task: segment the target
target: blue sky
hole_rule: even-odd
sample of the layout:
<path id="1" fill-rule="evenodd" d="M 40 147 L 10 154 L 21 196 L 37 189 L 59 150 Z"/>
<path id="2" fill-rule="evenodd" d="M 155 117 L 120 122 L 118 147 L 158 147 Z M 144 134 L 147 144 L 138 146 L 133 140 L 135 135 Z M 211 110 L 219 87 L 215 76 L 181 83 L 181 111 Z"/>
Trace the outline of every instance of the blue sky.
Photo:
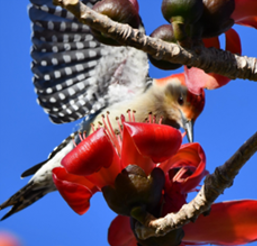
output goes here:
<path id="1" fill-rule="evenodd" d="M 47 116 L 36 102 L 36 96 L 33 90 L 33 85 L 31 81 L 32 75 L 30 68 L 31 59 L 29 53 L 31 44 L 30 39 L 30 23 L 27 13 L 28 1 L 21 1 L 9 0 L 5 7 L 0 9 L 1 36 L 0 41 L 0 98 L 1 120 L 0 135 L 2 139 L 0 143 L 0 204 L 27 183 L 28 179 L 21 180 L 20 176 L 23 171 L 36 164 L 46 159 L 50 151 L 71 133 L 76 123 L 61 125 L 54 125 L 49 121 Z M 24 246 L 50 246 L 107 245 L 107 231 L 110 223 L 115 215 L 107 206 L 100 193 L 92 197 L 90 210 L 83 216 L 76 215 L 64 201 L 58 193 L 54 192 L 48 195 L 31 206 L 0 223 L 0 231 L 5 230 L 13 233 L 20 238 Z M 195 140 L 202 145 L 206 153 L 208 171 L 213 172 L 216 166 L 223 164 L 257 129 L 257 105 L 256 94 L 257 86 L 256 82 L 236 79 L 224 87 L 213 91 L 206 91 L 206 105 L 204 111 L 195 124 Z M 255 155 L 242 170 L 231 188 L 227 189 L 224 194 L 219 197 L 217 201 L 222 201 L 244 199 L 257 199 L 256 189 L 257 185 L 257 155 Z M 162 1 L 150 0 L 139 0 L 140 10 L 148 35 L 160 25 L 166 23 L 161 14 L 160 7 Z M 257 57 L 257 49 L 256 45 L 257 35 L 256 30 L 250 28 L 235 26 L 241 37 L 243 51 L 243 55 Z M 151 67 L 149 72 L 152 77 L 162 77 L 171 74 Z M 0 212 L 1 218 L 8 210 L 4 210 Z"/>

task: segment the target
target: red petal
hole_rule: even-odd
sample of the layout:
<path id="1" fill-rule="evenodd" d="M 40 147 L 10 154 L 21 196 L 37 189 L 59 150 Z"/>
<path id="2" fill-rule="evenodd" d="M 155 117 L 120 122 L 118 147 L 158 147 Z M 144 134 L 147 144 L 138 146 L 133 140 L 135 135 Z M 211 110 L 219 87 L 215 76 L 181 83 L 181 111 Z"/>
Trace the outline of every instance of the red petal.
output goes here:
<path id="1" fill-rule="evenodd" d="M 187 66 L 184 66 L 185 81 L 189 91 L 192 93 L 197 95 L 201 93 L 202 89 L 208 87 L 208 84 L 211 84 L 215 81 L 212 80 L 212 77 L 207 74 L 202 70 L 198 68 L 192 67 L 189 69 L 188 70 Z"/>
<path id="2" fill-rule="evenodd" d="M 106 135 L 103 128 L 101 128 L 93 133 L 84 140 L 75 148 L 70 152 L 62 159 L 61 164 L 65 167 L 68 172 L 72 174 L 84 176 L 89 175 L 99 170 L 103 167 L 108 167 L 111 165 L 112 161 L 115 151 L 109 139 Z"/>
<path id="3" fill-rule="evenodd" d="M 90 205 L 89 201 L 93 194 L 98 190 L 93 184 L 82 177 L 75 177 L 75 175 L 71 175 L 66 173 L 65 169 L 62 167 L 57 167 L 52 170 L 53 176 L 53 180 L 58 190 L 64 199 L 75 212 L 81 215 L 83 214 L 89 209 Z"/>
<path id="4" fill-rule="evenodd" d="M 197 219 L 195 223 L 190 223 L 183 227 L 185 234 L 185 238 L 184 236 L 183 241 L 186 245 L 187 242 L 194 243 L 214 244 L 223 245 L 237 245 L 249 243 L 257 240 L 257 201 L 251 200 L 242 200 L 240 201 L 235 201 L 229 202 L 219 203 L 212 205 L 210 215 L 206 216 L 206 217 L 202 215 Z"/>
<path id="5" fill-rule="evenodd" d="M 185 82 L 190 92 L 194 94 L 200 94 L 203 88 L 205 88 L 209 89 L 219 87 L 218 81 L 214 78 L 206 73 L 202 70 L 198 68 L 193 67 L 189 69 L 185 66 L 184 65 L 185 81 Z M 218 37 L 214 37 L 214 38 L 203 39 L 204 44 L 206 48 L 214 47 L 219 49 L 220 45 Z"/>
<path id="6" fill-rule="evenodd" d="M 255 28 L 257 28 L 257 1 L 255 0 L 235 0 L 235 9 L 231 16 L 232 19 L 234 19 L 235 23 L 244 25 L 251 26 Z"/>
<path id="7" fill-rule="evenodd" d="M 112 222 L 109 228 L 108 235 L 108 241 L 111 246 L 136 246 L 137 244 L 136 238 L 135 237 L 131 229 L 130 224 L 130 218 L 127 216 L 118 215 Z"/>
<path id="8" fill-rule="evenodd" d="M 173 213 L 178 212 L 181 208 L 186 202 L 187 194 L 183 194 L 179 192 L 180 187 L 179 184 L 175 183 L 173 183 L 171 187 L 168 188 L 171 188 L 167 190 L 165 189 L 163 206 L 162 209 L 162 214 L 163 218 L 166 214 L 170 213 Z"/>
<path id="9" fill-rule="evenodd" d="M 89 189 L 90 189 L 93 194 L 99 190 L 94 183 L 91 182 L 86 178 L 82 176 L 74 175 L 67 173 L 67 171 L 62 167 L 57 167 L 53 169 L 55 170 L 54 171 L 56 178 L 57 176 L 59 180 L 68 181 L 68 182 L 77 184 L 85 186 Z"/>
<path id="10" fill-rule="evenodd" d="M 255 27 L 253 28 L 257 29 L 257 18 L 256 16 L 252 16 L 250 17 L 249 17 L 242 19 L 241 20 L 236 22 L 237 24 L 246 26 L 251 27 Z"/>
<path id="11" fill-rule="evenodd" d="M 234 29 L 230 28 L 226 33 L 225 31 L 226 39 L 226 50 L 232 52 L 234 54 L 236 54 L 241 55 L 242 51 L 241 46 L 241 42 L 240 38 L 238 34 Z"/>
<path id="12" fill-rule="evenodd" d="M 124 122 L 124 126 L 133 140 L 136 147 L 139 152 L 144 156 L 150 157 L 155 163 L 161 162 L 168 159 L 177 152 L 181 145 L 182 139 L 181 133 L 176 129 L 166 125 L 155 124 L 139 123 L 131 123 Z M 126 139 L 122 140 L 126 142 Z"/>
<path id="13" fill-rule="evenodd" d="M 191 92 L 195 94 L 200 94 L 201 90 L 204 88 L 211 89 L 215 89 L 225 85 L 230 81 L 230 78 L 218 74 L 212 73 L 207 74 L 203 70 L 193 67 L 189 69 L 185 66 L 184 65 L 185 75 L 185 80 L 188 87 Z M 235 54 L 237 54 L 241 55 L 241 43 L 240 38 L 236 31 L 232 29 L 230 29 L 225 33 L 226 37 L 226 50 L 227 50 Z M 219 43 L 218 38 L 213 38 L 209 39 L 205 39 L 203 40 L 206 47 L 214 47 L 219 48 Z"/>
<path id="14" fill-rule="evenodd" d="M 202 89 L 206 88 L 207 89 L 215 89 L 225 85 L 226 84 L 230 81 L 230 79 L 224 76 L 212 73 L 207 74 L 202 70 L 198 68 L 193 67 L 189 69 L 185 66 L 184 65 L 186 83 L 189 90 L 191 92 L 194 94 L 200 94 L 202 90 Z"/>
<path id="15" fill-rule="evenodd" d="M 115 154 L 113 157 L 112 163 L 111 163 L 110 167 L 106 168 L 101 168 L 99 171 L 85 177 L 87 179 L 93 183 L 100 189 L 105 186 L 108 185 L 114 185 L 115 180 L 117 176 L 121 171 L 123 169 L 121 165 L 119 156 L 115 153 Z"/>
<path id="16" fill-rule="evenodd" d="M 122 150 L 121 154 L 122 166 L 124 168 L 131 164 L 134 164 L 140 167 L 145 171 L 146 175 L 149 175 L 155 166 L 155 165 L 151 158 L 144 156 L 138 151 L 133 140 L 130 135 L 126 127 L 124 127 L 123 133 Z"/>
<path id="17" fill-rule="evenodd" d="M 203 42 L 206 48 L 214 47 L 218 49 L 220 48 L 220 43 L 218 37 L 212 37 L 214 38 L 209 38 L 203 39 Z"/>
<path id="18" fill-rule="evenodd" d="M 181 147 L 177 154 L 175 155 L 170 159 L 165 162 L 161 163 L 160 168 L 166 173 L 172 168 L 183 167 L 183 166 L 187 167 L 191 167 L 195 168 L 194 172 L 189 176 L 188 177 L 183 179 L 183 181 L 180 181 L 180 192 L 183 193 L 187 193 L 191 191 L 197 187 L 203 178 L 203 177 L 207 175 L 208 173 L 205 168 L 206 168 L 206 159 L 205 154 L 201 146 L 197 143 L 189 143 L 181 146 Z"/>

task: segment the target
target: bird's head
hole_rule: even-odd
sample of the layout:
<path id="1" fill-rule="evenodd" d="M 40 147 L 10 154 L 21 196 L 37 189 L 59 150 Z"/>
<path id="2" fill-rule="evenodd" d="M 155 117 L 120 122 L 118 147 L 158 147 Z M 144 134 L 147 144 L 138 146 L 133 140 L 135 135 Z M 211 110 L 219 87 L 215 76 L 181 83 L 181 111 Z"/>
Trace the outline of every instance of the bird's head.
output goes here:
<path id="1" fill-rule="evenodd" d="M 194 94 L 189 91 L 185 83 L 184 72 L 179 74 L 175 74 L 161 79 L 155 79 L 154 82 L 157 86 L 164 94 L 163 101 L 163 105 L 165 112 L 164 123 L 174 126 L 178 128 L 181 127 L 185 129 L 187 133 L 187 136 L 190 142 L 193 142 L 193 126 L 195 121 L 202 111 L 204 107 L 205 103 L 205 95 L 203 90 L 199 95 Z"/>

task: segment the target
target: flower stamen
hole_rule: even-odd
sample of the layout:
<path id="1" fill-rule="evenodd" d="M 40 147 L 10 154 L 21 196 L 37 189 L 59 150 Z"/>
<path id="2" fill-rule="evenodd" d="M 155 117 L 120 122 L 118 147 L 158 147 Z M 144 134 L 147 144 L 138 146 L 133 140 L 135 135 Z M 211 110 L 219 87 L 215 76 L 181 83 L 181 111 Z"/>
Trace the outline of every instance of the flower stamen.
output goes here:
<path id="1" fill-rule="evenodd" d="M 127 112 L 129 120 L 130 123 L 132 121 L 131 116 L 131 110 L 129 109 L 128 108 Z"/>
<path id="2" fill-rule="evenodd" d="M 120 133 L 122 133 L 121 124 L 120 125 L 119 117 L 116 117 L 116 120 Z"/>
<path id="3" fill-rule="evenodd" d="M 153 115 L 153 123 L 156 123 L 156 115 Z"/>
<path id="4" fill-rule="evenodd" d="M 163 116 L 161 116 L 158 123 L 161 124 L 162 124 Z"/>
<path id="5" fill-rule="evenodd" d="M 78 134 L 78 135 L 81 141 L 83 141 L 82 135 L 80 134 L 82 134 L 80 130 Z"/>
<path id="6" fill-rule="evenodd" d="M 136 122 L 135 118 L 135 114 L 136 112 L 137 111 L 133 110 L 132 115 L 132 121 L 135 122 Z"/>
<path id="7" fill-rule="evenodd" d="M 86 139 L 86 130 L 84 130 L 83 133 L 83 139 Z"/>
<path id="8" fill-rule="evenodd" d="M 97 129 L 100 129 L 101 128 L 103 124 L 99 121 L 98 124 Z"/>
<path id="9" fill-rule="evenodd" d="M 105 120 L 105 116 L 103 113 L 102 118 L 102 120 L 103 124 L 108 136 L 109 136 L 110 140 L 112 141 L 113 145 L 115 145 L 115 141 L 113 136 L 115 135 L 115 134 L 111 125 L 109 121 L 108 123 L 108 120 L 107 120 L 108 124 L 107 124 Z M 108 113 L 107 111 L 107 119 L 110 119 L 108 117 L 108 115 L 109 111 Z"/>
<path id="10" fill-rule="evenodd" d="M 77 145 L 74 138 L 74 134 L 71 136 L 74 147 L 77 147 Z"/>
<path id="11" fill-rule="evenodd" d="M 148 122 L 151 123 L 152 123 L 152 112 L 149 112 L 148 115 Z"/>
<path id="12" fill-rule="evenodd" d="M 122 145 L 122 139 L 120 133 L 117 132 L 116 136 L 118 141 L 119 146 L 123 146 Z M 120 148 L 120 153 L 121 151 L 121 147 Z"/>
<path id="13" fill-rule="evenodd" d="M 176 173 L 176 174 L 173 178 L 173 182 L 182 182 L 185 180 L 181 177 L 187 172 L 187 168 L 183 167 Z"/>
<path id="14" fill-rule="evenodd" d="M 102 120 L 106 130 L 108 134 L 111 141 L 116 148 L 118 153 L 122 153 L 120 151 L 120 145 L 118 140 L 117 137 L 116 133 L 114 131 L 110 121 L 109 116 L 110 113 L 107 111 L 106 117 L 107 121 L 107 123 L 106 123 L 104 115 L 102 115 Z"/>
<path id="15" fill-rule="evenodd" d="M 126 120 L 124 115 L 122 114 L 120 117 L 122 124 L 126 121 L 124 120 Z"/>
<path id="16" fill-rule="evenodd" d="M 95 132 L 95 128 L 93 123 L 89 124 L 91 125 L 91 128 L 93 132 Z"/>

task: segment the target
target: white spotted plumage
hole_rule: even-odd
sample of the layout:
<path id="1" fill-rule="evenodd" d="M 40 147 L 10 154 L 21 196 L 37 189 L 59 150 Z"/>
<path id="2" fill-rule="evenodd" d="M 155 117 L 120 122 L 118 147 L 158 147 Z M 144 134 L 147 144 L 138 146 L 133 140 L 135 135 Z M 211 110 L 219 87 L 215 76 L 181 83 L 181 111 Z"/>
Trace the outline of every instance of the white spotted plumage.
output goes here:
<path id="1" fill-rule="evenodd" d="M 146 54 L 133 48 L 125 47 L 109 47 L 98 42 L 92 35 L 88 26 L 79 23 L 73 15 L 62 9 L 53 5 L 50 0 L 32 0 L 29 9 L 29 13 L 32 23 L 32 40 L 33 44 L 31 54 L 33 60 L 32 70 L 34 74 L 33 83 L 37 89 L 38 99 L 39 103 L 49 115 L 50 119 L 55 123 L 61 123 L 73 121 L 85 116 L 87 114 L 93 113 L 116 102 L 120 101 L 131 96 L 131 94 L 141 92 L 145 85 L 145 80 L 148 70 L 148 63 Z M 83 2 L 90 6 L 96 1 L 84 0 Z M 80 105 L 82 100 L 84 100 L 83 106 Z M 71 105 L 70 100 L 76 102 Z"/>

